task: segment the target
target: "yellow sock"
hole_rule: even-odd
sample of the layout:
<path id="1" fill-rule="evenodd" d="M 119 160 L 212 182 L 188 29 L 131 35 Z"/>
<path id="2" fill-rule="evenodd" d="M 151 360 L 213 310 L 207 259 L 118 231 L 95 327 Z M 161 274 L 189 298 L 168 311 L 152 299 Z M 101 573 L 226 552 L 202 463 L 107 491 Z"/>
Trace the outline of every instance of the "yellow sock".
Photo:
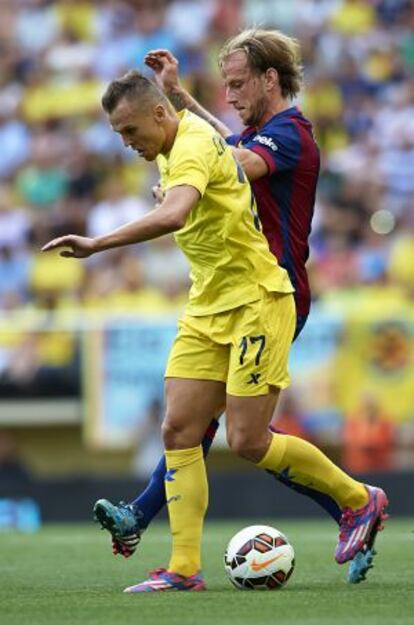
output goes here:
<path id="1" fill-rule="evenodd" d="M 300 438 L 282 434 L 273 434 L 271 443 L 267 452 L 257 466 L 275 472 L 288 471 L 287 477 L 292 481 L 315 489 L 332 497 L 341 508 L 348 507 L 355 510 L 365 505 L 368 501 L 368 492 L 363 484 L 353 479 L 338 467 L 324 454 L 316 447 L 310 443 Z"/>
<path id="2" fill-rule="evenodd" d="M 201 545 L 203 522 L 208 503 L 208 485 L 204 459 L 201 445 L 197 447 L 180 450 L 165 451 L 167 471 L 165 482 L 165 486 L 172 540 L 172 553 L 168 569 L 185 576 L 191 576 L 201 569 Z"/>

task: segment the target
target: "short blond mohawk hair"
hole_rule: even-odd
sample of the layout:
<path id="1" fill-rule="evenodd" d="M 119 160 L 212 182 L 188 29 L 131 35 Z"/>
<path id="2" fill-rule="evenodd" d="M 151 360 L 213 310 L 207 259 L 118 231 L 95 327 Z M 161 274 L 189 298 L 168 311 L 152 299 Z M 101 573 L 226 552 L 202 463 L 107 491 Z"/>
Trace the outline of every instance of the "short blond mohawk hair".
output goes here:
<path id="1" fill-rule="evenodd" d="M 229 56 L 239 50 L 245 51 L 251 70 L 256 73 L 263 73 L 271 68 L 275 69 L 278 73 L 282 96 L 293 98 L 300 92 L 303 82 L 303 68 L 301 63 L 300 46 L 297 40 L 277 30 L 251 29 L 244 31 L 228 40 L 221 49 L 218 60 L 220 68 Z"/>

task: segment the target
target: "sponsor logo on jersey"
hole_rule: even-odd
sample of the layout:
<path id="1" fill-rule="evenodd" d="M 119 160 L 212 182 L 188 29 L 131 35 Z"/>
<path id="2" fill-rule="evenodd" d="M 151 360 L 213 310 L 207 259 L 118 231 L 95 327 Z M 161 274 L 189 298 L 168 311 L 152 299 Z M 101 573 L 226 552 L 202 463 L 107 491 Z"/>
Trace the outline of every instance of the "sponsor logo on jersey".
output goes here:
<path id="1" fill-rule="evenodd" d="M 278 149 L 277 145 L 274 142 L 270 137 L 265 137 L 258 134 L 254 136 L 253 141 L 256 141 L 263 145 L 265 145 L 270 148 L 274 151 L 277 151 Z"/>

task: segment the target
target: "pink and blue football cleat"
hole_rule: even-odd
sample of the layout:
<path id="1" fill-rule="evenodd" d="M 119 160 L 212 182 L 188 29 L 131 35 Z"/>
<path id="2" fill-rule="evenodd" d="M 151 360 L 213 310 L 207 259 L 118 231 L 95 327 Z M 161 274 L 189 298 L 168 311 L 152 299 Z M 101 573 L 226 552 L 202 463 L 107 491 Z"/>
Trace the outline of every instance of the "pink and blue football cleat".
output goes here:
<path id="1" fill-rule="evenodd" d="M 382 489 L 366 485 L 369 497 L 368 503 L 363 507 L 354 511 L 348 508 L 344 509 L 340 521 L 340 532 L 335 554 L 336 561 L 341 564 L 352 560 L 349 570 L 348 581 L 355 584 L 363 580 L 368 570 L 373 566 L 372 562 L 375 552 L 373 548 L 377 533 L 384 528 L 383 523 L 389 516 L 384 512 L 388 504 L 388 498 Z"/>
<path id="2" fill-rule="evenodd" d="M 172 572 L 162 568 L 158 568 L 149 573 L 149 579 L 135 585 L 128 587 L 123 591 L 126 593 L 156 592 L 186 591 L 203 591 L 207 588 L 200 572 L 188 577 Z"/>

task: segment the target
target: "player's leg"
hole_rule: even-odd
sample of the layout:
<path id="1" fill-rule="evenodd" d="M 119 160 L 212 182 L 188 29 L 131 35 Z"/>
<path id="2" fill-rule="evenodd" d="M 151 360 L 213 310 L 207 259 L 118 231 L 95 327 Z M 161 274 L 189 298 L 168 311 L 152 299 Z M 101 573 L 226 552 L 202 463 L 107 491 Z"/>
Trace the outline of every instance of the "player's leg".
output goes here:
<path id="1" fill-rule="evenodd" d="M 288 477 L 300 485 L 308 486 L 334 499 L 342 511 L 340 537 L 335 556 L 339 564 L 349 560 L 368 543 L 379 527 L 387 501 L 383 490 L 366 486 L 352 478 L 338 467 L 314 445 L 297 437 L 272 433 L 268 428 L 280 389 L 285 388 L 288 384 L 287 360 L 295 323 L 293 300 L 290 296 L 277 296 L 265 293 L 260 311 L 247 308 L 236 329 L 240 335 L 232 350 L 228 377 L 226 411 L 229 444 L 237 453 L 265 469 Z"/>
<path id="2" fill-rule="evenodd" d="M 229 397 L 226 412 L 227 417 L 229 446 L 241 456 L 253 462 L 259 467 L 280 474 L 285 474 L 299 484 L 308 485 L 334 499 L 342 510 L 339 541 L 336 549 L 335 558 L 339 564 L 350 560 L 366 546 L 371 547 L 372 539 L 381 527 L 381 523 L 384 518 L 384 509 L 389 502 L 381 489 L 364 485 L 350 477 L 325 456 L 322 452 L 313 445 L 297 437 L 271 433 L 267 428 L 267 418 L 271 417 L 272 411 L 268 410 L 269 402 L 262 398 Z"/>
<path id="3" fill-rule="evenodd" d="M 143 494 L 129 504 L 122 503 L 115 505 L 105 499 L 101 499 L 96 502 L 94 509 L 95 516 L 102 526 L 110 532 L 112 537 L 113 553 L 120 553 L 127 558 L 134 553 L 140 540 L 142 531 L 146 528 L 152 519 L 166 503 L 165 486 L 164 479 L 166 471 L 166 460 L 163 454 Z M 201 379 L 225 380 L 227 376 L 229 349 L 222 346 L 216 346 L 210 341 L 205 342 L 205 338 L 188 327 L 185 321 L 181 321 L 179 333 L 175 341 L 169 357 L 168 369 L 170 377 L 197 377 Z M 208 452 L 218 425 L 217 419 L 224 410 L 225 394 L 223 393 L 222 402 L 211 414 L 212 418 L 205 430 L 202 445 L 204 455 Z"/>
<path id="4" fill-rule="evenodd" d="M 201 590 L 205 588 L 201 575 L 201 543 L 203 523 L 208 501 L 208 485 L 201 443 L 206 427 L 223 404 L 225 393 L 225 383 L 216 381 L 169 378 L 166 382 L 167 409 L 163 425 L 163 436 L 166 460 L 165 487 L 172 540 L 172 550 L 169 564 L 166 569 L 158 569 L 151 573 L 148 580 L 127 588 L 124 592 L 144 592 L 186 590 Z"/>
<path id="5" fill-rule="evenodd" d="M 280 483 L 300 494 L 306 495 L 316 503 L 339 524 L 341 516 L 341 510 L 338 505 L 337 502 L 328 495 L 310 487 L 298 484 L 285 475 L 271 472 L 268 473 Z M 296 340 L 304 328 L 308 317 L 307 315 L 297 315 L 294 337 L 292 343 Z M 284 432 L 270 425 L 270 430 L 275 433 L 284 434 Z"/>
<path id="6" fill-rule="evenodd" d="M 316 503 L 339 525 L 342 513 L 341 509 L 336 502 L 330 495 L 323 493 L 318 490 L 307 485 L 303 485 L 294 481 L 291 476 L 284 473 L 277 473 L 270 471 L 267 472 L 277 481 L 297 493 L 308 497 Z M 272 425 L 269 426 L 270 431 L 276 434 L 282 435 L 286 433 L 277 429 Z"/>
<path id="7" fill-rule="evenodd" d="M 165 455 L 163 454 L 149 479 L 148 485 L 130 504 L 139 522 L 141 530 L 145 530 L 151 522 L 164 506 L 166 502 L 165 494 L 164 479 L 166 468 Z M 213 418 L 204 435 L 202 442 L 203 455 L 206 457 L 209 451 L 220 423 L 218 418 Z"/>
<path id="8" fill-rule="evenodd" d="M 308 486 L 297 483 L 292 479 L 284 474 L 273 473 L 268 471 L 276 480 L 294 491 L 307 496 L 321 506 L 339 525 L 341 521 L 342 511 L 335 500 L 328 495 Z M 348 581 L 353 584 L 359 583 L 365 580 L 368 572 L 373 566 L 373 561 L 376 554 L 374 547 L 376 532 L 373 530 L 370 541 L 363 550 L 359 551 L 353 559 L 349 561 L 348 576 Z M 293 342 L 297 339 L 305 326 L 308 317 L 299 315 L 296 319 L 296 327 Z M 271 425 L 270 430 L 281 435 L 285 433 L 275 428 Z"/>
<path id="9" fill-rule="evenodd" d="M 144 592 L 162 590 L 202 590 L 204 586 L 199 572 L 200 564 L 201 534 L 208 496 L 207 481 L 201 443 L 205 431 L 212 418 L 220 412 L 225 402 L 225 382 L 227 378 L 230 347 L 213 342 L 202 329 L 209 330 L 211 318 L 207 317 L 198 320 L 193 318 L 180 321 L 180 329 L 170 354 L 166 369 L 166 414 L 162 428 L 166 460 L 165 489 L 172 536 L 172 552 L 168 569 L 158 569 L 144 582 L 125 590 L 129 592 Z M 195 330 L 198 323 L 201 327 Z"/>
<path id="10" fill-rule="evenodd" d="M 200 568 L 200 550 L 202 525 L 207 505 L 207 480 L 204 460 L 200 443 L 205 429 L 211 418 L 223 405 L 225 397 L 225 383 L 215 381 L 171 378 L 166 380 L 167 412 L 163 427 L 163 433 L 167 470 L 165 478 L 166 495 L 172 535 L 172 553 L 169 570 L 188 576 L 196 573 Z"/>
<path id="11" fill-rule="evenodd" d="M 339 525 L 341 520 L 342 511 L 335 500 L 328 495 L 306 485 L 299 484 L 285 474 L 268 471 L 278 482 L 283 484 L 292 490 L 309 497 L 324 509 Z M 366 579 L 366 574 L 373 566 L 373 560 L 376 552 L 373 548 L 373 543 L 375 540 L 375 532 L 372 533 L 373 539 L 372 544 L 365 547 L 363 551 L 358 552 L 354 558 L 350 561 L 348 571 L 348 581 L 353 584 L 358 583 Z M 307 316 L 297 316 L 295 333 L 293 343 L 301 332 L 306 324 Z M 286 433 L 274 428 L 271 424 L 270 429 L 275 433 L 282 434 Z"/>
<path id="12" fill-rule="evenodd" d="M 115 556 L 120 554 L 127 558 L 134 554 L 140 542 L 142 534 L 158 513 L 162 510 L 166 503 L 165 486 L 164 481 L 166 470 L 165 454 L 163 454 L 153 472 L 145 489 L 139 494 L 137 498 L 126 504 L 122 502 L 113 505 L 108 499 L 99 499 L 94 506 L 94 517 L 100 523 L 102 528 L 110 531 L 112 538 L 112 550 Z M 219 417 L 223 411 L 223 407 L 209 425 L 201 443 L 204 457 L 206 457 L 213 441 L 219 425 Z"/>

